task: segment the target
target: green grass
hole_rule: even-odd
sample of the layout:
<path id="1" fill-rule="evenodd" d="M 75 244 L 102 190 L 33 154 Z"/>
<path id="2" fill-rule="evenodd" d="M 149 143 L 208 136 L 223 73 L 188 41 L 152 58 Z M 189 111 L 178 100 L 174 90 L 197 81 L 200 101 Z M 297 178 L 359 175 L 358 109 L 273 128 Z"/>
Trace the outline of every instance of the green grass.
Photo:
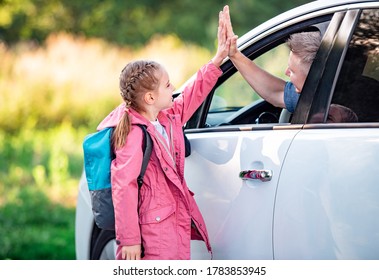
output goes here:
<path id="1" fill-rule="evenodd" d="M 75 208 L 79 179 L 81 175 L 83 161 L 81 147 L 81 142 L 86 132 L 86 129 L 75 129 L 68 123 L 61 123 L 49 129 L 42 130 L 35 127 L 26 125 L 20 128 L 18 132 L 14 134 L 6 133 L 0 129 L 0 247 L 0 259 L 35 260 L 64 260 L 75 259 Z"/>
<path id="2" fill-rule="evenodd" d="M 65 207 L 59 204 L 53 203 L 43 192 L 29 188 L 23 188 L 17 195 L 15 200 L 0 207 L 0 259 L 31 260 L 64 260 L 75 259 L 75 238 L 74 234 L 75 224 L 75 209 L 71 207 Z"/>

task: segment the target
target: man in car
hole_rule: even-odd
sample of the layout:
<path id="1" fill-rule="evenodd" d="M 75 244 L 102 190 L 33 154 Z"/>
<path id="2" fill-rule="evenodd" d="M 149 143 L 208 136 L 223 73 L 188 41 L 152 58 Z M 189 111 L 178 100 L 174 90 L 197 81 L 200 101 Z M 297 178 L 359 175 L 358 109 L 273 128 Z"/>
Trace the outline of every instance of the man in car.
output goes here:
<path id="1" fill-rule="evenodd" d="M 237 45 L 237 38 L 239 37 L 234 34 L 230 18 L 229 9 L 225 9 L 224 16 L 227 27 L 227 34 L 228 38 L 232 38 L 229 53 L 229 57 L 241 74 L 253 89 L 264 99 L 276 107 L 286 108 L 289 112 L 293 113 L 295 109 L 301 92 L 311 65 L 315 57 L 321 43 L 321 35 L 319 31 L 295 33 L 291 35 L 287 42 L 290 50 L 287 69 L 285 73 L 291 81 L 287 82 L 273 75 L 262 69 L 238 50 Z"/>

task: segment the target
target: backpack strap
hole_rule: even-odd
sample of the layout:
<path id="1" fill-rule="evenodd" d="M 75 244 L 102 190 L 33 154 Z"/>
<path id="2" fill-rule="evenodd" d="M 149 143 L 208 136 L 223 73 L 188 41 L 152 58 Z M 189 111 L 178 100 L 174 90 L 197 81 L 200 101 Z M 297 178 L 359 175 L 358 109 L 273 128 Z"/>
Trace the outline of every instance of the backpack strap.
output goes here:
<path id="1" fill-rule="evenodd" d="M 139 189 L 141 188 L 143 183 L 143 179 L 151 154 L 152 150 L 152 146 L 153 146 L 151 137 L 149 133 L 147 132 L 146 127 L 145 125 L 137 124 L 142 130 L 144 135 L 143 140 L 143 159 L 140 174 L 137 179 L 137 181 Z"/>
<path id="2" fill-rule="evenodd" d="M 140 192 L 139 191 L 143 184 L 143 179 L 151 154 L 153 145 L 152 140 L 150 135 L 147 131 L 146 126 L 141 124 L 137 124 L 142 130 L 144 135 L 143 140 L 143 159 L 140 174 L 137 179 L 138 187 L 138 196 L 140 196 Z M 144 253 L 144 247 L 141 240 L 141 258 L 143 258 L 145 254 Z M 137 198 L 140 199 L 140 198 L 141 197 Z"/>

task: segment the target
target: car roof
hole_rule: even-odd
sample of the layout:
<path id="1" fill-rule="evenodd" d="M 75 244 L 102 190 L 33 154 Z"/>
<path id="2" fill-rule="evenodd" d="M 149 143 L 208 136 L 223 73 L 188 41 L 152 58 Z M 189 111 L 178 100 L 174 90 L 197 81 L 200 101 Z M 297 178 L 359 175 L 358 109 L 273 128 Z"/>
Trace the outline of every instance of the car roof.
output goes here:
<path id="1" fill-rule="evenodd" d="M 339 10 L 349 9 L 354 7 L 359 6 L 365 3 L 375 3 L 379 4 L 379 0 L 318 0 L 297 7 L 282 13 L 268 20 L 246 33 L 238 39 L 237 44 L 239 47 L 243 48 L 247 46 L 242 47 L 244 44 L 248 43 L 249 46 L 252 43 L 251 38 L 258 37 L 268 31 L 275 32 L 275 27 L 285 23 L 291 23 L 292 20 L 297 19 L 303 19 L 312 14 L 314 17 L 314 13 L 325 14 Z"/>

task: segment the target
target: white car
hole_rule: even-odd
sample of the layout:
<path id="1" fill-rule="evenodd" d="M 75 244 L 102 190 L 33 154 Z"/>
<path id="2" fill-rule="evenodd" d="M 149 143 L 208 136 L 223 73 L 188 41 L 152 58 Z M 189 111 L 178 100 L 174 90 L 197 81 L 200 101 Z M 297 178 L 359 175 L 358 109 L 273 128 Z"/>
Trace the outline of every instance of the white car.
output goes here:
<path id="1" fill-rule="evenodd" d="M 323 35 L 323 41 L 306 81 L 296 109 L 293 115 L 284 110 L 274 107 L 257 96 L 227 58 L 221 66 L 223 73 L 209 97 L 186 124 L 185 132 L 191 143 L 192 153 L 186 159 L 185 176 L 207 224 L 214 259 L 379 259 L 379 1 L 348 1 L 327 0 L 312 2 L 284 13 L 253 29 L 239 39 L 238 44 L 242 52 L 253 61 L 267 61 L 266 56 L 275 55 L 274 68 L 282 72 L 286 69 L 288 54 L 284 43 L 291 33 L 319 29 Z M 88 190 L 84 175 L 80 183 L 76 217 L 76 254 L 78 259 L 111 259 L 115 257 L 114 231 L 101 231 L 94 224 Z M 331 103 L 341 104 L 354 110 L 360 120 L 355 123 L 326 123 L 327 114 Z M 202 242 L 192 241 L 192 259 L 209 259 L 210 255 Z M 260 173 L 262 179 L 250 179 L 249 174 Z M 313 121 L 317 115 L 319 122 Z"/>

